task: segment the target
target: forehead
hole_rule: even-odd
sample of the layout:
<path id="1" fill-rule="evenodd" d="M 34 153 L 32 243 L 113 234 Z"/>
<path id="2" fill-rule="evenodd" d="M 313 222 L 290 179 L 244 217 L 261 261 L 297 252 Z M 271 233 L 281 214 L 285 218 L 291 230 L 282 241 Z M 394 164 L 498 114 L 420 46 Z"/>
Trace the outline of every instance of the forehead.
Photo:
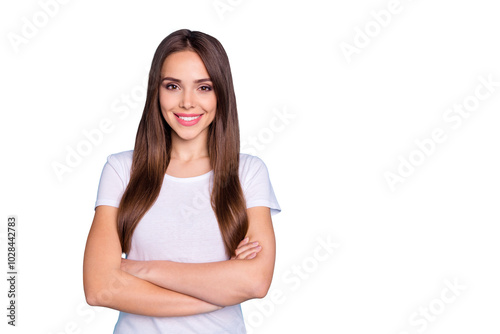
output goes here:
<path id="1" fill-rule="evenodd" d="M 175 77 L 180 79 L 185 78 L 193 78 L 198 79 L 202 77 L 205 78 L 209 77 L 205 66 L 201 58 L 196 52 L 192 51 L 180 51 L 171 54 L 166 58 L 162 66 L 161 72 L 163 77 L 168 76 Z"/>

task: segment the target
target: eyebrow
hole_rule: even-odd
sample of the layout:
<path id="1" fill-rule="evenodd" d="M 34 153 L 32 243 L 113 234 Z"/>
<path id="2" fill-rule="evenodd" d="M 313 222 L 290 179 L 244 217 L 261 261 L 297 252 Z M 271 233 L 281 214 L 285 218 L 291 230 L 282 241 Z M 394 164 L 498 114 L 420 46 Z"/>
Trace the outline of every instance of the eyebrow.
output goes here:
<path id="1" fill-rule="evenodd" d="M 162 79 L 162 82 L 167 80 L 170 81 L 181 83 L 182 81 L 179 79 L 171 77 L 166 77 Z M 195 80 L 194 83 L 209 82 L 211 82 L 211 79 L 209 78 L 203 78 L 201 79 Z"/>

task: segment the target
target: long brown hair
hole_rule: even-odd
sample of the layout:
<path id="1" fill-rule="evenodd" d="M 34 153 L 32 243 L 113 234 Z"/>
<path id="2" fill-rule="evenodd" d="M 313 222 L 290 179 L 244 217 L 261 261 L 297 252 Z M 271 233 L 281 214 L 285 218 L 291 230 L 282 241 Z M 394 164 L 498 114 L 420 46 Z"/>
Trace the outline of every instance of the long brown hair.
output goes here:
<path id="1" fill-rule="evenodd" d="M 247 233 L 248 225 L 245 200 L 239 178 L 239 153 L 240 141 L 236 102 L 229 61 L 224 49 L 218 40 L 201 32 L 183 29 L 174 32 L 165 38 L 159 45 L 154 55 L 149 75 L 147 95 L 144 110 L 139 125 L 136 137 L 130 180 L 121 199 L 118 212 L 118 230 L 122 251 L 127 254 L 130 250 L 132 235 L 138 223 L 155 202 L 159 194 L 170 159 L 172 145 L 171 140 L 171 128 L 161 114 L 159 103 L 159 90 L 161 82 L 161 69 L 166 58 L 172 53 L 187 50 L 196 52 L 202 60 L 212 81 L 217 101 L 217 108 L 214 119 L 208 128 L 208 151 L 213 174 L 213 184 L 211 194 L 211 204 L 218 222 L 227 255 L 232 256 L 237 246 Z"/>

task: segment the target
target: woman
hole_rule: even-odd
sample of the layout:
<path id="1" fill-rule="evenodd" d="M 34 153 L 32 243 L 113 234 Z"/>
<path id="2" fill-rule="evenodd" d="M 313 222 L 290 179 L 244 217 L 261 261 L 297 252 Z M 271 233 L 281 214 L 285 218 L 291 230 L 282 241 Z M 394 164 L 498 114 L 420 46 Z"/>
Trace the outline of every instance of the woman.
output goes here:
<path id="1" fill-rule="evenodd" d="M 91 305 L 108 307 L 121 311 L 114 333 L 245 333 L 240 303 L 248 299 L 265 297 L 271 283 L 275 258 L 275 243 L 271 215 L 280 212 L 265 165 L 258 157 L 239 153 L 239 132 L 236 104 L 229 62 L 222 46 L 215 38 L 198 31 L 179 30 L 166 37 L 157 48 L 150 71 L 145 108 L 139 126 L 134 150 L 110 155 L 102 172 L 95 209 L 95 215 L 87 242 L 84 259 L 84 286 L 87 302 Z"/>

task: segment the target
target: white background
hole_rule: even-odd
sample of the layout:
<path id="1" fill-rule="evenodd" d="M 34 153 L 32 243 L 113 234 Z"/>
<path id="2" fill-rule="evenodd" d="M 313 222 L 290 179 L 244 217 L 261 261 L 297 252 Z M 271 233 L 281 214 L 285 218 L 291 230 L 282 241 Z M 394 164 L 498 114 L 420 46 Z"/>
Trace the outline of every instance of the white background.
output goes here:
<path id="1" fill-rule="evenodd" d="M 69 1 L 52 8 L 52 16 L 43 13 L 41 1 L 3 1 L 0 10 L 1 38 L 1 218 L 2 268 L 6 269 L 6 216 L 19 216 L 18 251 L 19 270 L 18 327 L 7 326 L 6 307 L 2 307 L 2 332 L 15 333 L 112 333 L 118 312 L 86 305 L 82 285 L 82 257 L 91 222 L 100 173 L 109 154 L 132 149 L 144 101 L 139 93 L 157 45 L 168 33 L 181 28 L 204 31 L 220 40 L 229 55 L 237 94 L 242 142 L 255 136 L 258 146 L 246 144 L 241 151 L 258 154 L 266 163 L 282 212 L 274 217 L 278 251 L 274 280 L 266 301 L 250 301 L 242 304 L 249 333 L 498 333 L 500 285 L 498 229 L 500 192 L 499 126 L 500 86 L 496 86 L 455 129 L 443 117 L 451 107 L 473 101 L 481 77 L 500 82 L 499 13 L 490 0 L 458 1 L 403 0 L 382 28 L 371 12 L 380 13 L 390 7 L 390 0 L 368 1 L 266 1 L 262 0 L 180 1 Z M 54 163 L 66 164 L 67 155 L 87 140 L 83 132 L 95 130 L 104 119 L 112 121 L 112 128 L 59 180 L 53 168 Z M 421 163 L 391 189 L 384 173 L 398 173 L 401 158 Z M 424 157 L 414 141 L 430 139 L 436 127 L 442 130 L 447 138 Z M 17 47 L 10 40 L 29 31 L 27 21 L 40 26 Z M 318 247 L 330 240 L 340 244 L 331 254 Z M 357 52 L 346 57 L 340 46 L 358 45 Z M 6 305 L 7 281 L 2 279 L 1 305 Z M 125 97 L 134 95 L 133 105 L 123 109 Z M 446 282 L 461 285 L 455 295 Z M 276 121 L 276 113 L 289 115 L 286 121 Z M 370 28 L 367 39 L 358 32 Z M 118 105 L 129 114 L 116 113 Z M 217 11 L 215 4 L 229 6 Z"/>

